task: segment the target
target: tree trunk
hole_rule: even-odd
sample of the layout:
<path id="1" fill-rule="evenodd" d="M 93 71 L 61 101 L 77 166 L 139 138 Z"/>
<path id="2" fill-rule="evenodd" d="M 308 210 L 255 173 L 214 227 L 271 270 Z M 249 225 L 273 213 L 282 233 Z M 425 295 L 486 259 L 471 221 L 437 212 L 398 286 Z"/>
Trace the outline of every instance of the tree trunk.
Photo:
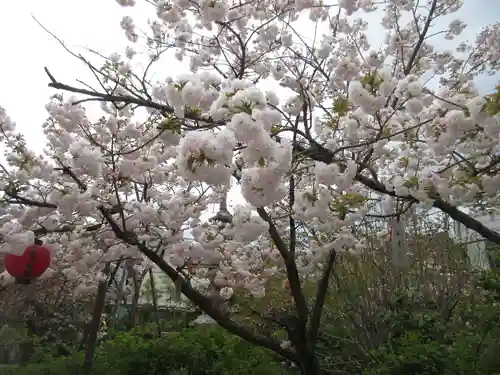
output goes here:
<path id="1" fill-rule="evenodd" d="M 157 331 L 159 336 L 161 335 L 161 328 L 158 309 L 157 293 L 155 285 L 155 281 L 153 271 L 151 267 L 149 270 L 150 284 L 152 292 L 152 300 L 154 312 L 155 322 L 157 327 Z"/>
<path id="2" fill-rule="evenodd" d="M 317 357 L 315 353 L 308 353 L 310 354 L 305 354 L 301 360 L 300 371 L 301 371 L 301 375 L 321 375 L 322 373 Z"/>
<path id="3" fill-rule="evenodd" d="M 133 329 L 137 324 L 138 320 L 139 300 L 140 296 L 140 288 L 141 284 L 138 280 L 137 281 L 135 275 L 134 278 L 134 290 L 131 303 L 130 317 L 129 324 L 129 329 Z"/>
<path id="4" fill-rule="evenodd" d="M 94 308 L 91 321 L 89 326 L 88 333 L 86 350 L 82 373 L 85 375 L 90 375 L 92 371 L 93 361 L 94 354 L 97 343 L 97 339 L 100 326 L 101 317 L 104 310 L 105 304 L 105 300 L 107 289 L 107 281 L 105 280 L 100 282 L 98 288 L 94 304 Z M 108 262 L 105 267 L 104 272 L 107 275 L 109 272 L 110 267 Z"/>
<path id="5" fill-rule="evenodd" d="M 129 270 L 129 275 L 132 275 L 132 277 L 134 288 L 131 305 L 131 311 L 130 315 L 129 328 L 132 329 L 137 325 L 139 316 L 139 303 L 141 292 L 142 283 L 149 269 L 144 269 L 139 275 L 133 270 Z"/>
<path id="6" fill-rule="evenodd" d="M 288 337 L 292 342 L 296 352 L 301 375 L 321 375 L 322 373 L 314 345 L 311 343 L 310 338 L 307 334 L 307 330 L 303 326 L 302 330 L 293 330 L 288 332 Z"/>

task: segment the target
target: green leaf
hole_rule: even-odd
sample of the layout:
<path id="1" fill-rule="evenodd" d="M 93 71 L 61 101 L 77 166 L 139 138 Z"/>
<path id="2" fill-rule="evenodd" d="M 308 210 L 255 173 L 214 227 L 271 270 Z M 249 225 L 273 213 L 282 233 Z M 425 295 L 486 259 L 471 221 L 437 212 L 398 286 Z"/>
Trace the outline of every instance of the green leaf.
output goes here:
<path id="1" fill-rule="evenodd" d="M 349 106 L 348 99 L 344 98 L 339 98 L 334 102 L 333 109 L 334 113 L 338 114 L 340 116 L 345 116 L 348 112 Z"/>
<path id="2" fill-rule="evenodd" d="M 243 103 L 242 105 L 238 105 L 233 107 L 234 108 L 240 110 L 240 111 L 248 114 L 251 115 L 252 111 L 252 109 L 251 105 L 247 103 Z"/>
<path id="3" fill-rule="evenodd" d="M 181 123 L 175 118 L 171 117 L 162 121 L 157 127 L 158 130 L 171 130 L 172 132 L 179 133 L 181 132 Z"/>

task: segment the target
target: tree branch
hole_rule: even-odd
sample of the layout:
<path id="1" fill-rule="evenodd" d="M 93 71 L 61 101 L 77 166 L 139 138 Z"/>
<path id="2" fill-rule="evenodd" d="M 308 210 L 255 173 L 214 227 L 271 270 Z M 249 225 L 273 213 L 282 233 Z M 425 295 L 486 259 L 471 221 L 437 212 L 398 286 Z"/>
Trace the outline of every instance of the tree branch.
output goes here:
<path id="1" fill-rule="evenodd" d="M 433 206 L 437 208 L 446 214 L 454 220 L 463 224 L 468 228 L 476 232 L 488 240 L 496 244 L 500 245 L 500 234 L 490 229 L 480 222 L 444 200 L 442 197 L 436 196 L 429 197 L 433 200 Z M 307 149 L 299 145 L 295 146 L 296 150 L 302 154 L 307 156 L 314 160 L 323 162 L 327 164 L 331 164 L 335 162 L 334 156 L 332 152 L 311 140 L 311 146 Z M 356 174 L 355 180 L 374 191 L 382 194 L 400 198 L 417 204 L 419 200 L 411 196 L 398 196 L 394 191 L 388 190 L 384 184 L 377 180 L 372 179 L 360 174 Z"/>
<path id="2" fill-rule="evenodd" d="M 17 194 L 17 192 L 7 189 L 6 188 L 5 193 L 5 194 L 12 199 L 14 200 L 12 201 L 8 200 L 8 203 L 13 204 L 20 204 L 29 206 L 33 207 L 48 208 L 57 209 L 57 205 L 51 203 L 38 201 L 33 200 L 28 198 L 22 197 Z"/>
<path id="3" fill-rule="evenodd" d="M 434 13 L 437 5 L 437 0 L 433 0 L 430 7 L 427 18 L 422 31 L 419 35 L 419 38 L 413 50 L 405 69 L 404 73 L 409 74 L 415 62 L 417 56 L 425 39 L 426 35 L 428 31 L 433 18 Z"/>
<path id="4" fill-rule="evenodd" d="M 43 68 L 51 81 L 48 85 L 49 87 L 70 92 L 89 96 L 105 102 L 120 103 L 133 104 L 149 108 L 155 109 L 163 113 L 174 113 L 174 109 L 169 105 L 157 103 L 150 100 L 124 95 L 116 95 L 104 93 L 98 93 L 100 92 L 75 87 L 58 82 L 53 75 L 49 71 L 47 67 Z M 185 111 L 185 118 L 195 121 L 203 121 L 218 124 L 210 118 L 202 117 L 197 113 L 193 111 Z M 219 124 L 224 125 L 224 122 Z"/>
<path id="5" fill-rule="evenodd" d="M 269 234 L 280 254 L 284 260 L 291 291 L 297 311 L 299 319 L 304 326 L 307 325 L 308 317 L 308 310 L 307 303 L 302 290 L 300 279 L 297 267 L 295 263 L 295 257 L 293 253 L 288 250 L 275 225 L 266 210 L 262 206 L 256 209 L 261 218 L 269 224 Z"/>
<path id="6" fill-rule="evenodd" d="M 321 278 L 318 282 L 315 301 L 312 311 L 310 322 L 309 331 L 309 338 L 313 345 L 316 340 L 319 329 L 322 314 L 324 305 L 328 291 L 330 277 L 331 275 L 336 258 L 336 251 L 333 249 L 331 249 L 328 255 L 326 266 L 324 270 Z"/>
<path id="7" fill-rule="evenodd" d="M 296 356 L 293 352 L 284 349 L 276 342 L 265 337 L 254 335 L 243 327 L 233 321 L 220 310 L 214 307 L 211 300 L 197 291 L 182 277 L 177 272 L 177 271 L 155 252 L 138 240 L 135 234 L 123 231 L 112 217 L 109 211 L 105 208 L 101 206 L 99 210 L 106 219 L 117 237 L 130 245 L 135 246 L 154 263 L 175 283 L 179 283 L 181 291 L 184 295 L 203 311 L 229 332 L 253 344 L 261 346 L 273 351 L 294 362 L 298 362 Z"/>

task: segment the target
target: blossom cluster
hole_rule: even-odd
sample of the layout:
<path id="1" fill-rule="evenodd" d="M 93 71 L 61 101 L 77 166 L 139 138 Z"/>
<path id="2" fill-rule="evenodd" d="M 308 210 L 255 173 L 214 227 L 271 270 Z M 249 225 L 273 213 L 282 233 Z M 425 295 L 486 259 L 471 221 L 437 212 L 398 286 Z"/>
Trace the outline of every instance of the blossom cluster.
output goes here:
<path id="1" fill-rule="evenodd" d="M 42 233 L 55 254 L 54 271 L 81 282 L 80 291 L 86 292 L 106 276 L 101 274 L 106 263 L 130 259 L 137 270 L 152 266 L 144 248 L 159 256 L 188 284 L 205 293 L 215 290 L 226 301 L 237 291 L 263 297 L 271 279 L 290 270 L 292 257 L 300 277 L 316 277 L 329 251 L 362 251 L 362 243 L 353 233 L 374 214 L 405 214 L 396 211 L 410 203 L 427 210 L 439 199 L 473 209 L 481 205 L 498 208 L 500 117 L 488 109 L 491 100 L 480 93 L 473 80 L 480 74 L 494 73 L 498 66 L 499 25 L 486 27 L 472 45 L 461 43 L 454 54 L 437 51 L 430 35 L 459 38 L 467 26 L 462 21 L 452 19 L 444 30 L 429 31 L 428 21 L 437 16 L 450 17 L 460 9 L 460 0 L 432 0 L 427 15 L 415 0 L 393 0 L 381 3 L 370 0 L 343 0 L 336 2 L 314 0 L 239 2 L 228 0 L 193 0 L 155 1 L 151 32 L 145 40 L 154 62 L 162 61 L 158 49 L 167 48 L 170 58 L 185 62 L 187 72 L 171 75 L 154 83 L 148 71 L 136 75 L 134 64 L 145 57 L 140 52 L 139 21 L 133 18 L 134 0 L 116 0 L 127 12 L 120 25 L 131 45 L 122 54 L 112 54 L 103 68 L 92 71 L 112 84 L 107 93 L 95 93 L 103 116 L 93 119 L 81 98 L 54 96 L 46 107 L 49 117 L 42 127 L 48 143 L 41 156 L 31 151 L 4 111 L 0 110 L 1 139 L 9 153 L 0 175 L 1 188 L 4 192 L 0 231 L 3 241 L 0 251 L 17 253 Z M 375 51 L 371 45 L 369 26 L 362 14 L 380 11 L 384 48 Z M 228 222 L 209 222 L 207 213 L 236 190 L 239 200 L 233 204 Z M 430 89 L 428 74 L 441 78 L 437 89 Z M 313 27 L 319 33 L 312 41 L 310 35 Z M 146 116 L 136 106 L 146 108 Z"/>

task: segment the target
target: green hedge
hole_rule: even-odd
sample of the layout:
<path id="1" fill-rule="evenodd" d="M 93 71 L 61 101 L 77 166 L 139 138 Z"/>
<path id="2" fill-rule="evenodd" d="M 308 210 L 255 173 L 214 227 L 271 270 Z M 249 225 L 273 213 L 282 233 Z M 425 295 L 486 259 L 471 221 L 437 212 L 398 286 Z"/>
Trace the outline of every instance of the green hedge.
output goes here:
<path id="1" fill-rule="evenodd" d="M 436 304 L 403 290 L 395 293 L 379 314 L 364 322 L 367 334 L 378 337 L 377 325 L 389 333 L 375 344 L 369 345 L 359 338 L 341 309 L 329 311 L 322 324 L 317 349 L 325 375 L 500 375 L 500 275 L 496 270 L 478 275 L 475 280 L 480 287 L 474 291 L 475 298 L 465 298 L 455 306 L 451 315 Z M 158 327 L 152 325 L 128 332 L 118 332 L 101 343 L 97 352 L 93 375 L 285 375 L 294 373 L 266 350 L 254 346 L 225 332 L 222 328 L 215 326 L 186 327 L 186 321 L 182 316 L 165 321 L 162 329 L 170 331 L 159 338 L 156 334 Z M 82 354 L 67 358 L 40 358 L 41 363 L 35 363 L 19 368 L 1 368 L 0 375 L 78 375 L 82 367 Z"/>
<path id="2" fill-rule="evenodd" d="M 167 333 L 158 338 L 145 337 L 141 332 L 119 333 L 112 339 L 103 343 L 96 354 L 93 375 L 236 375 L 240 374 L 251 375 L 282 375 L 286 373 L 284 368 L 269 352 L 251 345 L 246 342 L 226 333 L 218 327 L 198 327 L 184 329 L 180 331 Z M 77 375 L 81 370 L 83 361 L 81 354 L 71 357 L 57 358 L 15 369 L 2 371 L 2 375 Z"/>

